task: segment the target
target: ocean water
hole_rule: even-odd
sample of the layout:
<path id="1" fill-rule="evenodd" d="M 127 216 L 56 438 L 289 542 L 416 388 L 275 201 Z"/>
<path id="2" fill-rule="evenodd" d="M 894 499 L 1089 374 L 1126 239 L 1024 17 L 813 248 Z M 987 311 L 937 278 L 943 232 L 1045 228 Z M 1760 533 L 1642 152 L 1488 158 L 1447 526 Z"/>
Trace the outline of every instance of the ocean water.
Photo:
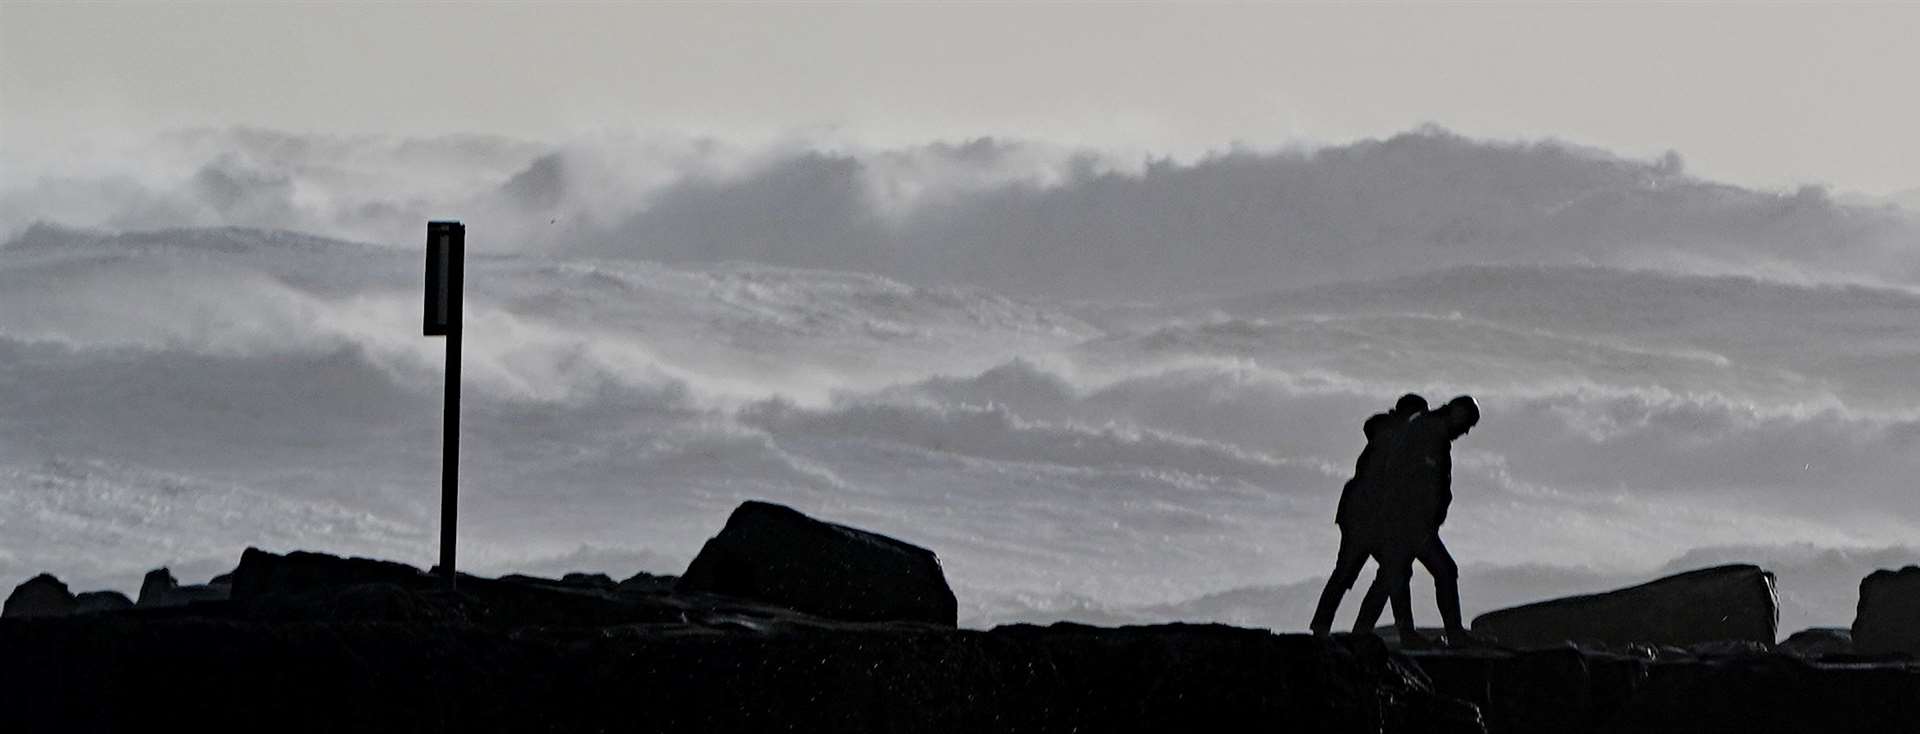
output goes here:
<path id="1" fill-rule="evenodd" d="M 859 192 L 905 167 L 925 179 L 907 203 L 884 198 L 853 219 L 904 239 L 828 246 L 869 235 L 810 216 L 778 163 L 706 162 L 642 194 L 626 219 L 542 176 L 543 149 L 502 145 L 445 165 L 495 188 L 439 194 L 441 205 L 514 191 L 537 200 L 498 233 L 601 211 L 592 234 L 523 246 L 480 235 L 469 257 L 460 532 L 462 565 L 479 572 L 678 572 L 741 500 L 764 499 L 924 545 L 939 553 L 968 625 L 1065 618 L 1101 622 L 1196 618 L 1300 630 L 1336 544 L 1333 504 L 1361 446 L 1360 422 L 1404 392 L 1476 396 L 1486 417 L 1455 449 L 1456 503 L 1444 535 L 1463 567 L 1468 614 L 1542 596 L 1598 590 L 1712 562 L 1757 561 L 1781 574 L 1782 628 L 1850 623 L 1858 578 L 1874 568 L 1919 562 L 1920 476 L 1920 295 L 1893 266 L 1902 252 L 1856 231 L 1890 212 L 1853 213 L 1829 202 L 1737 191 L 1702 215 L 1657 197 L 1619 214 L 1667 236 L 1680 225 L 1730 234 L 1698 247 L 1612 249 L 1568 234 L 1561 258 L 1502 247 L 1426 257 L 1427 240 L 1381 257 L 1282 254 L 1214 289 L 1177 270 L 1241 256 L 1207 251 L 1112 259 L 1099 236 L 1028 230 L 1030 249 L 995 244 L 975 261 L 917 248 L 916 234 L 957 247 L 956 220 L 983 207 L 1086 207 L 1106 190 L 1151 184 L 1154 170 L 1056 173 L 1010 152 L 988 174 L 960 165 L 984 153 L 936 149 L 937 176 L 884 156 L 850 157 Z M 348 199 L 384 171 L 326 177 L 302 157 L 277 178 L 207 183 L 204 167 L 181 189 L 105 189 L 92 210 L 69 195 L 79 183 L 41 177 L 0 191 L 11 240 L 0 248 L 0 586 L 51 570 L 77 589 L 134 589 L 145 570 L 168 564 L 187 582 L 229 569 L 243 548 L 306 549 L 431 564 L 437 554 L 442 342 L 419 335 L 421 256 L 411 218 Z M 810 252 L 691 247 L 701 206 L 721 231 L 753 216 L 791 219 Z M 1740 196 L 1778 208 L 1850 259 L 1825 270 L 1796 264 Z M 1076 246 L 1112 279 L 1047 275 Z M 1742 232 L 1765 245 L 1749 259 L 1725 255 Z M 233 203 L 278 190 L 282 207 Z M 29 223 L 62 212 L 82 228 Z M 1172 172 L 1204 179 L 1205 161 Z M 740 191 L 778 192 L 769 206 Z M 1569 231 L 1597 230 L 1589 211 Z"/>

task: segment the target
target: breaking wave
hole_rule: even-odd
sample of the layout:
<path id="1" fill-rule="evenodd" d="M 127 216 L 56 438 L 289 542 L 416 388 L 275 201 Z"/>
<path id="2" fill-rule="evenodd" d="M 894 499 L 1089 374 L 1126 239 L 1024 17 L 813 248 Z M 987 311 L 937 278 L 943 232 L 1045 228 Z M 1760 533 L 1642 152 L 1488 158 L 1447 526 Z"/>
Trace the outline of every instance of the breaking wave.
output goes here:
<path id="1" fill-rule="evenodd" d="M 169 562 L 188 580 L 223 570 L 245 545 L 313 548 L 430 563 L 437 505 L 442 342 L 419 336 L 418 221 L 473 210 L 463 438 L 462 554 L 479 570 L 677 571 L 740 500 L 759 497 L 926 545 L 940 552 L 969 625 L 1063 616 L 1091 621 L 1190 618 L 1300 627 L 1303 596 L 1331 560 L 1335 496 L 1361 445 L 1360 421 L 1405 391 L 1479 397 L 1487 420 L 1458 447 L 1450 544 L 1465 566 L 1468 608 L 1612 585 L 1731 548 L 1782 569 L 1784 619 L 1844 625 L 1823 575 L 1917 560 L 1901 543 L 1920 527 L 1911 478 L 1920 472 L 1920 309 L 1906 213 L 1838 205 L 1816 190 L 1776 195 L 1691 179 L 1671 160 L 1636 163 L 1557 143 L 1486 144 L 1431 130 L 1351 146 L 1144 163 L 1000 140 L 889 151 L 808 147 L 746 150 L 708 141 L 582 141 L 554 147 L 483 138 L 411 142 L 212 131 L 171 139 L 144 175 L 78 166 L 79 173 L 0 182 L 0 400 L 0 586 L 48 569 L 80 588 L 132 588 L 146 568 Z"/>

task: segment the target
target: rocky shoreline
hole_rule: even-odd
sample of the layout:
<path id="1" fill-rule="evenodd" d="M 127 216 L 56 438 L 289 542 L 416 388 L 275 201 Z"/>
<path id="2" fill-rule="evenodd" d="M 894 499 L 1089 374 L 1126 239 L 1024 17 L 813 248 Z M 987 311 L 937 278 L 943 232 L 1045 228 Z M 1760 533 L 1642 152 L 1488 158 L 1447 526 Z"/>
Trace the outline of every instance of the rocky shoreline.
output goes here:
<path id="1" fill-rule="evenodd" d="M 180 586 L 164 569 L 151 574 L 137 602 L 81 610 L 62 584 L 37 578 L 15 591 L 0 622 L 0 663 L 6 732 L 129 731 L 157 726 L 250 731 L 1197 732 L 1261 729 L 1325 732 L 1910 732 L 1920 719 L 1920 664 L 1901 652 L 1859 653 L 1836 634 L 1812 635 L 1800 646 L 1759 640 L 1625 645 L 1593 640 L 1511 647 L 1397 649 L 1391 636 L 1348 635 L 1320 638 L 1217 625 L 1176 624 L 1105 628 L 1066 623 L 973 630 L 952 627 L 950 598 L 931 553 L 891 539 L 806 518 L 783 507 L 744 507 L 695 562 L 696 582 L 661 575 L 461 578 L 452 590 L 433 574 L 394 562 L 248 549 L 233 572 L 202 585 Z M 1487 625 L 1542 634 L 1584 605 L 1614 605 L 1650 589 L 1727 588 L 1749 603 L 1757 568 L 1733 566 L 1688 575 L 1713 581 L 1699 588 L 1673 580 L 1548 605 L 1537 623 L 1510 609 Z M 1875 577 L 1875 597 L 1907 598 L 1891 584 L 1905 576 Z M 808 555 L 764 553 L 807 538 Z M 30 601 L 66 612 L 24 614 Z"/>

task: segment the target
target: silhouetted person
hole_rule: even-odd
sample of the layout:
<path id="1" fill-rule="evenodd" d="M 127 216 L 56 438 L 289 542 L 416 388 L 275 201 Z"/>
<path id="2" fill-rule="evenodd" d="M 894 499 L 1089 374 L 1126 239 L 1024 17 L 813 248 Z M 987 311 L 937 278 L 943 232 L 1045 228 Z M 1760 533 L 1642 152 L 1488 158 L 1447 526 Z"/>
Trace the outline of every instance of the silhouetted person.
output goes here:
<path id="1" fill-rule="evenodd" d="M 1464 644 L 1476 639 L 1462 625 L 1458 586 L 1458 567 L 1438 535 L 1451 503 L 1451 443 L 1473 429 L 1481 415 L 1477 405 L 1470 396 L 1459 396 L 1438 409 L 1411 419 L 1397 436 L 1392 458 L 1384 461 L 1379 481 L 1389 486 L 1386 495 L 1395 499 L 1390 532 L 1413 542 L 1408 544 L 1390 542 L 1379 552 L 1383 557 L 1381 570 L 1363 600 L 1354 629 L 1370 629 L 1377 621 L 1384 603 L 1392 599 L 1396 625 L 1405 640 L 1417 645 L 1421 640 L 1411 624 L 1410 581 L 1411 562 L 1390 571 L 1387 561 L 1417 560 L 1434 577 L 1437 600 L 1449 644 Z"/>
<path id="2" fill-rule="evenodd" d="M 1310 628 L 1316 634 L 1328 634 L 1339 603 L 1358 577 L 1368 558 L 1374 557 L 1387 540 L 1375 519 L 1381 514 L 1385 490 L 1376 480 L 1386 469 L 1385 460 L 1393 454 L 1391 447 L 1410 419 L 1427 412 L 1427 402 L 1420 395 L 1408 393 L 1398 400 L 1392 410 L 1369 417 L 1363 424 L 1363 432 L 1368 440 L 1357 461 L 1354 477 L 1344 484 L 1336 512 L 1336 524 L 1342 532 L 1334 570 L 1323 589 Z"/>

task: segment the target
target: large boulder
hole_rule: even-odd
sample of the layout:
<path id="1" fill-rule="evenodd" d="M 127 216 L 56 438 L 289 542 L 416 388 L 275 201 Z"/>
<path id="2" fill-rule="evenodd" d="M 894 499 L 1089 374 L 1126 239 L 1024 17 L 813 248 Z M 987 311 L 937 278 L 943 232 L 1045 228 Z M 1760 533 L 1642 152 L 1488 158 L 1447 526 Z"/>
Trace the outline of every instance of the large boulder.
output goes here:
<path id="1" fill-rule="evenodd" d="M 712 593 L 751 599 L 833 619 L 868 622 L 906 620 L 953 627 L 957 620 L 957 603 L 933 551 L 881 535 L 814 519 L 793 509 L 768 502 L 748 501 L 736 508 L 719 534 L 709 540 L 676 583 L 675 590 Z"/>
<path id="2" fill-rule="evenodd" d="M 1861 580 L 1856 617 L 1852 629 L 1855 652 L 1865 654 L 1903 653 L 1920 657 L 1920 566 L 1908 566 L 1898 570 L 1878 570 Z"/>
<path id="3" fill-rule="evenodd" d="M 1510 646 L 1527 647 L 1553 646 L 1569 641 L 1584 645 L 1616 647 L 1640 643 L 1686 647 L 1714 641 L 1748 641 L 1771 647 L 1777 633 L 1778 610 L 1772 574 L 1752 565 L 1740 564 L 1701 569 L 1610 592 L 1550 600 L 1486 613 L 1473 620 L 1471 630 Z"/>
<path id="4" fill-rule="evenodd" d="M 76 596 L 75 613 L 80 614 L 120 611 L 133 608 L 134 604 L 127 596 L 117 591 L 105 590 L 101 591 L 85 592 Z"/>
<path id="5" fill-rule="evenodd" d="M 197 601 L 215 601 L 228 599 L 230 584 L 212 584 L 180 585 L 167 567 L 162 567 L 149 572 L 144 576 L 137 603 L 139 608 L 157 608 L 182 606 Z"/>
<path id="6" fill-rule="evenodd" d="M 231 599 L 244 601 L 270 595 L 300 594 L 341 589 L 364 584 L 389 584 L 403 588 L 417 587 L 431 582 L 431 578 L 414 567 L 395 562 L 361 558 L 343 558 L 326 554 L 298 551 L 280 555 L 249 547 L 244 551 L 239 565 L 231 574 Z"/>
<path id="7" fill-rule="evenodd" d="M 77 599 L 64 582 L 50 574 L 42 573 L 17 586 L 9 596 L 0 610 L 0 618 L 65 616 L 73 614 L 77 611 Z"/>
<path id="8" fill-rule="evenodd" d="M 1849 629 L 1833 627 L 1813 627 L 1794 633 L 1780 643 L 1776 649 L 1781 652 L 1803 657 L 1817 658 L 1829 655 L 1841 655 L 1853 653 L 1853 639 Z"/>

